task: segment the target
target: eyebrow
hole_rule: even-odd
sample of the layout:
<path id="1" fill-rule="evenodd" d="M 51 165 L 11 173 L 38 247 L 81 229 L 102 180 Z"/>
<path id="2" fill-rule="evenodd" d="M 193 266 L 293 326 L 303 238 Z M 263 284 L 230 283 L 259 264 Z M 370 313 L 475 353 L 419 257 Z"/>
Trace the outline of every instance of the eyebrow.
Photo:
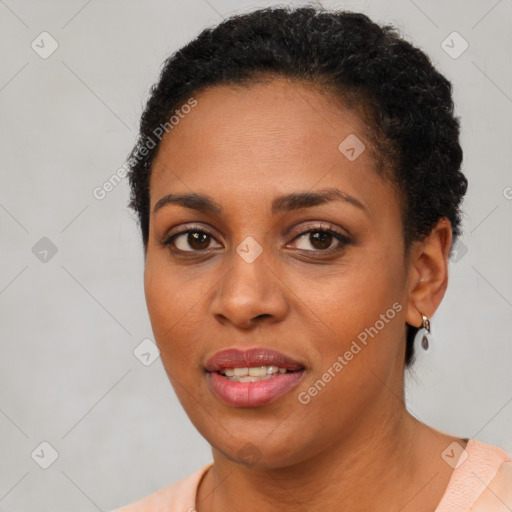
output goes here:
<path id="1" fill-rule="evenodd" d="M 335 188 L 327 188 L 316 191 L 312 191 L 296 192 L 276 197 L 272 202 L 271 211 L 274 214 L 313 207 L 319 205 L 336 200 L 345 202 L 354 206 L 363 211 L 369 216 L 368 210 L 363 203 L 356 198 Z M 222 215 L 222 206 L 211 197 L 207 195 L 195 193 L 187 193 L 185 194 L 169 194 L 158 200 L 153 209 L 153 214 L 165 206 L 174 204 L 208 214 L 218 215 Z"/>

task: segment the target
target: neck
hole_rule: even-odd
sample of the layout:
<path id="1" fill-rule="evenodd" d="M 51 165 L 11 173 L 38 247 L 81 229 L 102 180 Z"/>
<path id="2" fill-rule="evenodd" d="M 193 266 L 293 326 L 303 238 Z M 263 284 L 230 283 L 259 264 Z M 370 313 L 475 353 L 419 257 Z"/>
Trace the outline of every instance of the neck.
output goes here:
<path id="1" fill-rule="evenodd" d="M 391 408 L 389 402 L 384 409 L 388 413 L 375 414 L 353 432 L 308 460 L 281 468 L 262 469 L 247 467 L 229 460 L 217 450 L 213 450 L 214 465 L 205 477 L 198 493 L 197 507 L 202 512 L 217 512 L 223 510 L 243 510 L 247 512 L 257 512 L 275 510 L 286 512 L 301 509 L 313 512 L 339 509 L 342 503 L 344 509 L 353 512 L 373 510 L 407 510 L 404 506 L 414 493 L 411 489 L 419 488 L 422 479 L 418 477 L 418 468 L 425 465 L 425 447 L 424 443 L 429 434 L 425 432 L 429 429 L 412 417 L 401 402 L 394 397 L 395 407 Z"/>

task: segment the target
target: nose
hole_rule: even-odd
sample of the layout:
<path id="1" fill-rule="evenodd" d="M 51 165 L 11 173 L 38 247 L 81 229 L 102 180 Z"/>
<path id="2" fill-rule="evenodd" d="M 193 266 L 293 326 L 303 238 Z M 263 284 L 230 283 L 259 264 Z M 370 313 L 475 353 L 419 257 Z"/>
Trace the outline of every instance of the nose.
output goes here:
<path id="1" fill-rule="evenodd" d="M 224 325 L 230 323 L 239 328 L 248 329 L 259 324 L 263 321 L 272 322 L 282 321 L 287 315 L 289 307 L 285 292 L 286 288 L 274 270 L 270 268 L 262 255 L 250 264 L 235 253 L 231 267 L 225 274 L 219 283 L 211 305 L 211 311 L 217 321 Z"/>

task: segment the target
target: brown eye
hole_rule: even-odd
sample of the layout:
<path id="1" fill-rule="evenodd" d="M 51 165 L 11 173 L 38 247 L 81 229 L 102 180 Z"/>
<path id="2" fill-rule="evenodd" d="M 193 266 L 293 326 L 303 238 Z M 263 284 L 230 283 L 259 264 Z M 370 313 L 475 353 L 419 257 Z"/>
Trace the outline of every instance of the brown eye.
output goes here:
<path id="1" fill-rule="evenodd" d="M 300 241 L 296 244 L 300 246 L 296 248 L 306 251 L 315 252 L 331 252 L 330 249 L 336 250 L 341 249 L 350 243 L 350 239 L 344 235 L 331 230 L 321 229 L 311 229 L 299 235 L 294 239 Z M 339 242 L 333 247 L 331 246 L 333 242 Z M 313 249 L 308 248 L 308 243 Z M 305 241 L 300 242 L 301 238 Z"/>
<path id="2" fill-rule="evenodd" d="M 210 237 L 206 233 L 198 232 L 189 232 L 187 238 L 187 242 L 189 246 L 196 250 L 199 250 L 207 248 L 210 242 Z"/>
<path id="3" fill-rule="evenodd" d="M 214 238 L 208 233 L 198 230 L 188 230 L 174 235 L 170 237 L 165 241 L 165 245 L 170 246 L 179 251 L 188 252 L 194 252 L 208 249 L 211 243 Z"/>
<path id="4" fill-rule="evenodd" d="M 313 247 L 320 249 L 326 249 L 330 247 L 333 237 L 333 235 L 327 232 L 316 231 L 309 234 L 309 240 Z"/>

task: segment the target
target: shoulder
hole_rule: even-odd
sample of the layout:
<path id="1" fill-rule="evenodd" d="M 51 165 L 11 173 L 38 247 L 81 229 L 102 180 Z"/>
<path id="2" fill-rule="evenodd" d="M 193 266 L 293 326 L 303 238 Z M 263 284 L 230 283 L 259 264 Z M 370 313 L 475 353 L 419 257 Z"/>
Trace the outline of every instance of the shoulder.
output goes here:
<path id="1" fill-rule="evenodd" d="M 472 512 L 509 512 L 512 508 L 512 461 L 508 461 L 501 464 L 496 474 L 484 491 L 480 495 L 473 506 Z"/>
<path id="2" fill-rule="evenodd" d="M 204 475 L 213 463 L 209 463 L 180 480 L 156 492 L 130 504 L 111 511 L 112 512 L 172 512 L 176 511 L 183 512 L 191 512 L 195 510 L 195 503 L 197 490 L 199 483 Z"/>
<path id="3" fill-rule="evenodd" d="M 475 439 L 469 439 L 465 449 L 461 451 L 444 495 L 435 512 L 449 512 L 460 511 L 485 512 L 489 511 L 498 512 L 511 510 L 512 502 L 512 458 L 508 453 L 499 447 L 482 442 Z"/>

